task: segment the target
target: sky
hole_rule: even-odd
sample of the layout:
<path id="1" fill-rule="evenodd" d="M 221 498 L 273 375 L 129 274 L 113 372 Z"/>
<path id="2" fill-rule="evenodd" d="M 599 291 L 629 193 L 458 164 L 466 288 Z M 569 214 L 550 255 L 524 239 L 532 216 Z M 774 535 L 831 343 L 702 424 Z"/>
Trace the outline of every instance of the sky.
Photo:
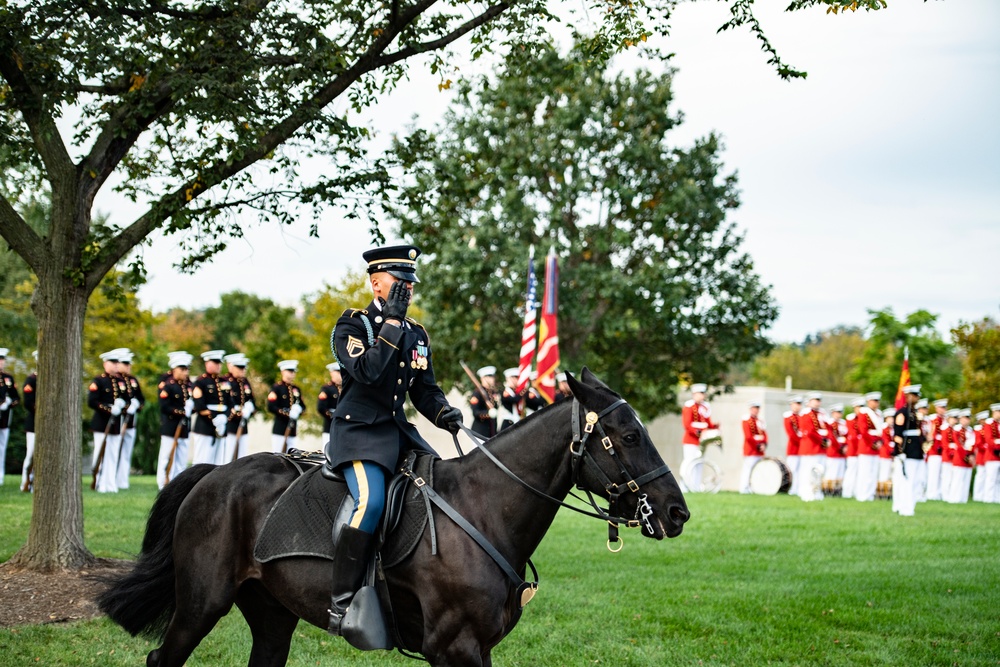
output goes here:
<path id="1" fill-rule="evenodd" d="M 682 147 L 713 131 L 722 136 L 724 171 L 738 173 L 742 204 L 730 217 L 745 234 L 744 246 L 779 306 L 781 315 L 767 333 L 775 342 L 800 342 L 806 335 L 840 325 L 865 325 L 868 309 L 892 308 L 899 317 L 922 308 L 938 314 L 941 333 L 958 324 L 1000 314 L 1000 210 L 1000 3 L 993 0 L 889 1 L 889 10 L 832 16 L 817 9 L 784 14 L 784 2 L 756 3 L 756 10 L 772 43 L 786 62 L 809 73 L 807 80 L 781 81 L 748 31 L 715 32 L 728 17 L 727 4 L 707 1 L 680 5 L 673 18 L 671 36 L 657 43 L 673 53 L 675 105 L 686 119 L 673 138 Z M 372 243 L 366 226 L 343 222 L 332 210 L 320 220 L 321 238 L 308 238 L 309 219 L 294 227 L 256 226 L 192 275 L 179 275 L 172 265 L 182 257 L 174 239 L 158 237 L 142 253 L 150 278 L 138 294 L 143 305 L 159 312 L 174 306 L 206 307 L 217 303 L 220 294 L 240 288 L 289 306 L 362 265 L 360 254 Z M 434 127 L 442 116 L 454 93 L 438 90 L 438 78 L 413 67 L 409 81 L 363 117 L 383 142 L 412 125 Z M 143 211 L 117 197 L 105 195 L 95 206 L 125 224 Z M 482 73 L 486 63 L 466 65 L 456 76 Z M 642 64 L 631 55 L 616 62 L 624 70 Z M 382 230 L 393 241 L 391 227 Z"/>

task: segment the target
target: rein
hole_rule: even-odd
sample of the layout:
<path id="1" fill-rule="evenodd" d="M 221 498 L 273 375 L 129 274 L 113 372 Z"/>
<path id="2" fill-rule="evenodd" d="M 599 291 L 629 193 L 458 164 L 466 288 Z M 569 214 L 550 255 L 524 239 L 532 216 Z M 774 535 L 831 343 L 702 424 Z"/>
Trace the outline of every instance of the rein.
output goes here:
<path id="1" fill-rule="evenodd" d="M 651 533 L 652 528 L 649 517 L 654 513 L 646 494 L 640 494 L 635 517 L 631 519 L 620 516 L 618 510 L 618 499 L 626 492 L 638 493 L 642 485 L 671 472 L 666 464 L 637 478 L 633 478 L 618 455 L 611 440 L 606 434 L 600 422 L 601 418 L 623 405 L 627 405 L 626 399 L 619 399 L 599 413 L 588 411 L 585 416 L 586 423 L 581 437 L 579 401 L 574 396 L 572 411 L 572 428 L 573 438 L 570 444 L 574 485 L 587 494 L 587 501 L 570 492 L 575 498 L 590 505 L 594 512 L 578 508 L 533 487 L 515 474 L 484 446 L 478 447 L 496 466 L 512 479 L 539 497 L 583 515 L 607 521 L 609 525 L 608 549 L 614 552 L 620 551 L 624 544 L 618 534 L 618 525 L 623 524 L 631 528 L 645 525 Z M 601 444 L 618 467 L 618 471 L 624 481 L 620 483 L 612 482 L 587 448 L 587 441 L 596 428 L 599 434 Z M 584 466 L 594 474 L 603 485 L 609 497 L 609 506 L 607 512 L 601 508 L 591 492 L 582 486 L 581 475 Z M 487 440 L 460 423 L 460 429 L 481 446 Z M 619 545 L 617 549 L 612 548 L 613 543 Z M 457 434 L 452 434 L 455 440 L 457 445 Z"/>

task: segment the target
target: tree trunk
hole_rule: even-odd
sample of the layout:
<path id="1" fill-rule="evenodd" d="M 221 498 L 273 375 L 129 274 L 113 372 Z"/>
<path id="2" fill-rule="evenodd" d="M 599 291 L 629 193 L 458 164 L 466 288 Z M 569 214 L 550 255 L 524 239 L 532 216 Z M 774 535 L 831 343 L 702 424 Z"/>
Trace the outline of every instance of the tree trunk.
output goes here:
<path id="1" fill-rule="evenodd" d="M 84 533 L 81 460 L 82 452 L 80 417 L 82 413 L 81 373 L 83 348 L 83 325 L 89 296 L 86 288 L 75 286 L 63 275 L 61 267 L 54 267 L 39 277 L 32 304 L 38 323 L 38 392 L 36 422 L 35 484 L 33 498 L 33 513 L 27 543 L 11 558 L 10 565 L 45 572 L 89 566 L 95 560 L 84 544 Z"/>

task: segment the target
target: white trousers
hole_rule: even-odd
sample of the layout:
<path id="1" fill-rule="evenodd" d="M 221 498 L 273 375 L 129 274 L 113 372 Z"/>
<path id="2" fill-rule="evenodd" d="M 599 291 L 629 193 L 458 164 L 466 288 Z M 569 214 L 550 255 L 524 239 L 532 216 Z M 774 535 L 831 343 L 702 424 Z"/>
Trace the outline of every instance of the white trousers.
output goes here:
<path id="1" fill-rule="evenodd" d="M 172 436 L 161 435 L 161 441 L 158 456 L 156 474 L 158 488 L 162 489 L 167 482 L 173 480 L 188 466 L 188 438 L 178 438 L 176 449 L 173 445 L 174 440 Z M 170 467 L 169 480 L 167 478 L 167 464 L 171 456 L 173 450 L 173 461 Z"/>
<path id="2" fill-rule="evenodd" d="M 786 466 L 788 467 L 791 477 L 791 484 L 787 494 L 791 495 L 798 495 L 798 491 L 800 478 L 800 457 L 797 455 L 789 455 L 786 459 Z"/>
<path id="3" fill-rule="evenodd" d="M 823 477 L 823 480 L 829 482 L 841 481 L 844 479 L 847 459 L 834 457 L 826 457 L 826 465 Z"/>
<path id="4" fill-rule="evenodd" d="M 857 471 L 856 482 L 854 492 L 854 497 L 859 501 L 865 502 L 874 500 L 876 492 L 878 477 L 878 457 L 873 455 L 859 455 L 857 458 Z"/>
<path id="5" fill-rule="evenodd" d="M 217 458 L 220 456 L 220 451 L 224 446 L 225 439 L 203 434 L 190 433 L 191 455 L 191 465 L 202 464 L 200 463 L 218 464 Z"/>
<path id="6" fill-rule="evenodd" d="M 927 487 L 928 477 L 927 464 L 925 460 L 921 459 L 922 465 L 917 466 L 917 476 L 913 483 L 913 491 L 914 501 L 919 504 L 927 501 Z"/>
<path id="7" fill-rule="evenodd" d="M 987 461 L 985 465 L 985 487 L 984 502 L 991 503 L 1000 503 L 1000 461 Z"/>
<path id="8" fill-rule="evenodd" d="M 919 482 L 921 475 L 921 469 L 925 467 L 925 462 L 921 459 L 912 459 L 903 457 L 895 460 L 893 466 L 893 497 L 892 501 L 893 511 L 902 516 L 913 516 L 916 503 L 914 488 Z"/>
<path id="9" fill-rule="evenodd" d="M 117 493 L 117 468 L 122 435 L 109 434 L 104 449 L 104 453 L 96 482 L 96 491 L 100 493 Z M 94 432 L 94 455 L 93 464 L 96 465 L 105 436 L 103 432 Z"/>
<path id="10" fill-rule="evenodd" d="M 6 452 L 9 439 L 10 428 L 0 429 L 0 485 L 3 485 L 4 481 L 5 466 Z"/>
<path id="11" fill-rule="evenodd" d="M 985 465 L 977 465 L 975 469 L 972 494 L 972 500 L 976 502 L 984 502 L 985 496 L 985 490 L 986 486 L 985 481 Z"/>
<path id="12" fill-rule="evenodd" d="M 972 468 L 958 467 L 952 466 L 952 471 L 950 477 L 950 488 L 948 496 L 948 502 L 958 504 L 968 502 L 972 473 Z"/>
<path id="13" fill-rule="evenodd" d="M 236 433 L 226 435 L 225 448 L 223 452 L 223 457 L 219 464 L 224 464 L 234 461 L 233 456 L 237 446 Z M 249 437 L 247 433 L 242 433 L 239 439 L 237 458 L 243 458 L 249 454 Z"/>
<path id="14" fill-rule="evenodd" d="M 823 493 L 821 483 L 825 470 L 825 455 L 813 455 L 803 456 L 799 455 L 800 481 L 798 487 L 798 495 L 804 501 L 823 500 Z"/>
<path id="15" fill-rule="evenodd" d="M 296 440 L 296 436 L 288 436 L 287 441 L 287 448 L 285 445 L 285 436 L 282 434 L 272 434 L 272 453 L 282 453 L 283 449 L 286 451 L 295 447 Z"/>
<path id="16" fill-rule="evenodd" d="M 927 470 L 926 491 L 926 500 L 942 500 L 941 486 L 942 464 L 942 457 L 939 455 L 932 455 L 927 458 L 926 472 Z"/>
<path id="17" fill-rule="evenodd" d="M 853 498 L 856 486 L 858 466 L 858 456 L 851 456 L 846 459 L 846 464 L 843 481 L 842 494 L 842 498 Z"/>
<path id="18" fill-rule="evenodd" d="M 946 501 L 950 501 L 951 477 L 953 466 L 950 462 L 946 462 L 942 460 L 940 484 L 941 494 L 942 500 Z"/>
<path id="19" fill-rule="evenodd" d="M 128 489 L 132 455 L 136 439 L 136 432 L 135 428 L 128 428 L 122 436 L 122 442 L 118 464 L 116 482 L 118 489 Z"/>
<path id="20" fill-rule="evenodd" d="M 26 453 L 22 469 L 22 476 L 21 487 L 22 489 L 26 488 L 29 478 L 28 472 L 33 460 L 35 445 L 35 432 L 26 432 Z M 34 478 L 34 471 L 31 475 L 32 481 Z"/>
<path id="21" fill-rule="evenodd" d="M 741 494 L 748 494 L 752 493 L 750 486 L 750 473 L 755 464 L 760 461 L 763 457 L 758 455 L 753 456 L 744 456 L 739 489 Z"/>
<path id="22" fill-rule="evenodd" d="M 877 476 L 877 482 L 889 482 L 892 478 L 892 459 L 879 457 L 878 459 Z"/>

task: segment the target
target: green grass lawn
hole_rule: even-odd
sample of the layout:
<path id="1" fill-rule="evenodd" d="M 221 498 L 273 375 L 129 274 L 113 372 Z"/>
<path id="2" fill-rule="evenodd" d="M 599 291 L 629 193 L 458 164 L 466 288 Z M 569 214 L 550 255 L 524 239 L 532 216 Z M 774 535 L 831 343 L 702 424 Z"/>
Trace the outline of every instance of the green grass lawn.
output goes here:
<path id="1" fill-rule="evenodd" d="M 663 542 L 641 539 L 635 531 L 625 531 L 626 548 L 617 555 L 606 551 L 604 523 L 563 511 L 533 559 L 541 573 L 541 587 L 515 631 L 494 651 L 494 664 L 508 666 L 612 665 L 619 666 L 700 665 L 1000 665 L 1000 506 L 921 504 L 912 520 L 894 516 L 887 502 L 867 503 L 838 499 L 806 504 L 795 498 L 722 495 L 688 497 L 693 518 L 680 538 Z M 152 645 L 103 620 L 0 630 L 0 665 L 141 665 Z M 138 478 L 130 491 L 109 497 L 85 492 L 87 544 L 97 556 L 124 558 L 138 550 L 145 516 L 156 492 L 153 478 Z M 394 653 L 360 653 L 304 623 L 297 630 L 289 665 L 362 665 L 416 664 Z M 187 665 L 246 664 L 250 634 L 235 611 L 198 648 Z M 0 489 L 0 561 L 9 558 L 25 539 L 31 500 L 8 484 Z"/>

